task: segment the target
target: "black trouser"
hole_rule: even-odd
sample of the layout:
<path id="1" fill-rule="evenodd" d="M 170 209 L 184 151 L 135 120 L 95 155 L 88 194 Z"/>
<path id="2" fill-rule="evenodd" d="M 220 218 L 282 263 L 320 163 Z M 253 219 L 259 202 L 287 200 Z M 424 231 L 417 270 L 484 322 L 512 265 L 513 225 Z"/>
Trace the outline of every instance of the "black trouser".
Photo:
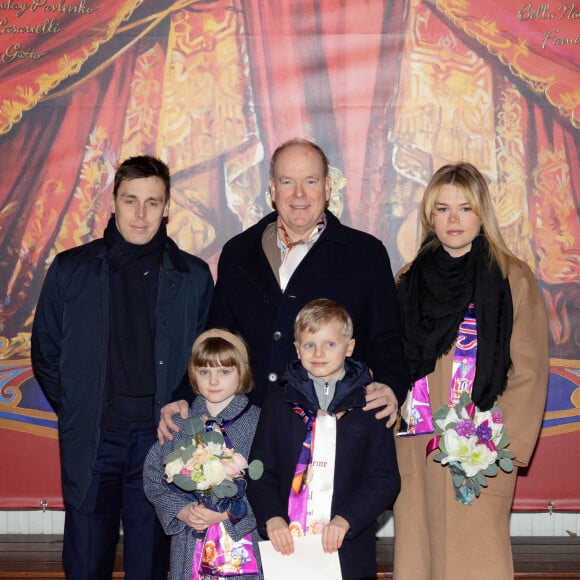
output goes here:
<path id="1" fill-rule="evenodd" d="M 122 520 L 124 535 L 124 567 L 126 580 L 166 580 L 169 561 L 169 538 L 164 534 L 151 505 L 144 494 L 142 473 L 145 457 L 155 441 L 155 433 L 150 429 L 143 431 L 128 431 L 108 429 L 100 446 L 87 496 L 79 510 L 66 506 L 63 557 L 63 564 L 67 580 L 111 580 L 120 524 Z"/>

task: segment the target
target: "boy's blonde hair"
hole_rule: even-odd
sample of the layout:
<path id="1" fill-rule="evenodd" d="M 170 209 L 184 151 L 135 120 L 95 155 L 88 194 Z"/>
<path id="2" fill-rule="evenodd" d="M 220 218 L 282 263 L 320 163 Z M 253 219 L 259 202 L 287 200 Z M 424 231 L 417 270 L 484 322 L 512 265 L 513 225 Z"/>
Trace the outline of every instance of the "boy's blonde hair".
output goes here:
<path id="1" fill-rule="evenodd" d="M 347 311 L 344 307 L 330 299 L 322 298 L 309 301 L 299 312 L 295 320 L 294 327 L 294 334 L 296 341 L 301 333 L 306 331 L 313 333 L 318 331 L 322 325 L 336 320 L 341 325 L 342 333 L 346 340 L 350 340 L 353 336 L 353 323 L 351 318 Z"/>
<path id="2" fill-rule="evenodd" d="M 188 376 L 194 392 L 199 395 L 199 390 L 196 383 L 195 372 L 195 367 L 235 367 L 238 371 L 240 378 L 240 383 L 236 394 L 247 394 L 253 389 L 253 378 L 249 363 L 249 355 L 247 346 L 243 339 L 234 333 L 221 329 L 209 329 L 199 335 L 194 343 L 188 365 Z"/>
<path id="3" fill-rule="evenodd" d="M 491 196 L 487 183 L 484 177 L 476 167 L 469 163 L 464 162 L 453 165 L 444 165 L 434 173 L 425 190 L 421 206 L 421 232 L 420 247 L 424 245 L 423 250 L 439 247 L 440 243 L 434 232 L 432 217 L 437 195 L 441 187 L 448 184 L 456 186 L 463 192 L 474 214 L 479 217 L 482 223 L 481 228 L 481 234 L 486 238 L 490 253 L 490 258 L 496 261 L 505 279 L 510 263 L 517 261 L 505 244 L 494 212 Z"/>

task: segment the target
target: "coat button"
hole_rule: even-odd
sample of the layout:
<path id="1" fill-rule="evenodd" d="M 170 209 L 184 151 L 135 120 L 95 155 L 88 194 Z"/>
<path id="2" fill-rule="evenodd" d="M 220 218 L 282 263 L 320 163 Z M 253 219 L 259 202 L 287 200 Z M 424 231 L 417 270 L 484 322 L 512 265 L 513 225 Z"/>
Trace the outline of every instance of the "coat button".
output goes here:
<path id="1" fill-rule="evenodd" d="M 273 372 L 268 375 L 268 380 L 271 382 L 275 382 L 277 379 L 278 378 L 276 373 Z"/>
<path id="2" fill-rule="evenodd" d="M 164 360 L 160 360 L 159 359 L 158 364 L 161 366 L 165 364 L 165 361 Z"/>
<path id="3" fill-rule="evenodd" d="M 272 336 L 273 340 L 275 341 L 279 341 L 282 337 L 282 333 L 279 331 L 275 331 Z"/>

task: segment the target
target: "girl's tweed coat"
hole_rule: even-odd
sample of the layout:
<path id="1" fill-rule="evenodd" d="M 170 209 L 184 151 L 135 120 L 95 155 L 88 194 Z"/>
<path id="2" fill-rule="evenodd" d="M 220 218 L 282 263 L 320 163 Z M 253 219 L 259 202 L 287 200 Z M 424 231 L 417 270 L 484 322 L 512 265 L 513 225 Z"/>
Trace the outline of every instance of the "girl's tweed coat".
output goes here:
<path id="1" fill-rule="evenodd" d="M 166 441 L 162 447 L 157 443 L 152 447 L 146 459 L 143 476 L 145 493 L 154 506 L 158 517 L 165 532 L 171 536 L 171 580 L 191 580 L 193 557 L 196 542 L 192 529 L 176 517 L 177 513 L 192 501 L 186 497 L 171 490 L 166 482 L 163 459 L 174 450 L 191 443 L 183 434 L 183 420 L 177 417 L 176 422 L 181 430 L 175 436 L 173 441 Z M 243 415 L 227 428 L 227 434 L 235 450 L 248 458 L 260 412 L 257 407 L 251 406 Z M 251 508 L 248 503 L 248 514 L 234 525 L 228 520 L 224 521 L 225 528 L 234 541 L 238 541 L 245 535 L 252 532 L 254 552 L 261 567 L 257 544 L 259 536 L 256 531 L 256 522 Z M 237 395 L 219 416 L 225 421 L 232 418 L 243 410 L 248 400 L 245 395 Z M 204 415 L 213 418 L 208 411 L 203 397 L 197 396 L 193 402 L 189 413 L 189 417 L 200 417 Z M 243 575 L 235 577 L 241 580 L 261 580 L 261 575 Z"/>

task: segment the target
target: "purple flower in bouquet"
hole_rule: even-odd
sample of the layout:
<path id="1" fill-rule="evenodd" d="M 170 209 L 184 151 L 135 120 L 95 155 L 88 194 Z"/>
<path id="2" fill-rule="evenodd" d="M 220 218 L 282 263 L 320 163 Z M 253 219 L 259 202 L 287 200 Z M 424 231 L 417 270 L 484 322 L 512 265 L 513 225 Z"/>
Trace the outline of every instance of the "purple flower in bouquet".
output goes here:
<path id="1" fill-rule="evenodd" d="M 455 430 L 459 436 L 464 437 L 470 437 L 476 434 L 476 429 L 472 421 L 467 419 L 461 421 L 455 426 Z"/>
<path id="2" fill-rule="evenodd" d="M 476 428 L 476 432 L 478 439 L 478 443 L 482 443 L 486 444 L 491 443 L 493 446 L 492 437 L 493 433 L 491 428 L 486 422 L 481 424 Z"/>
<path id="3" fill-rule="evenodd" d="M 428 449 L 432 450 L 439 447 L 439 452 L 434 456 L 434 460 L 449 467 L 457 501 L 465 505 L 470 505 L 480 494 L 480 488 L 488 486 L 486 478 L 496 476 L 500 468 L 506 472 L 512 472 L 514 453 L 504 448 L 511 442 L 504 428 L 502 413 L 497 407 L 487 411 L 482 411 L 475 406 L 468 393 L 464 392 L 461 396 L 458 404 L 453 407 L 445 405 L 438 409 L 433 415 L 436 436 L 428 443 Z"/>

